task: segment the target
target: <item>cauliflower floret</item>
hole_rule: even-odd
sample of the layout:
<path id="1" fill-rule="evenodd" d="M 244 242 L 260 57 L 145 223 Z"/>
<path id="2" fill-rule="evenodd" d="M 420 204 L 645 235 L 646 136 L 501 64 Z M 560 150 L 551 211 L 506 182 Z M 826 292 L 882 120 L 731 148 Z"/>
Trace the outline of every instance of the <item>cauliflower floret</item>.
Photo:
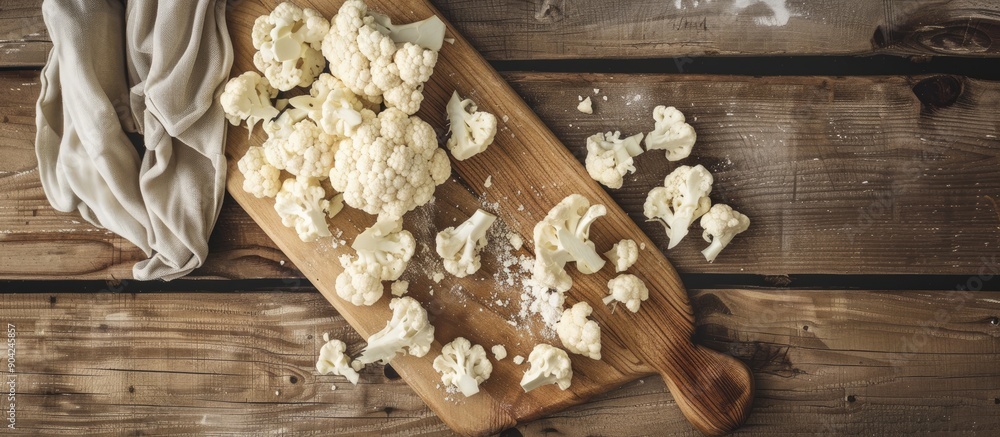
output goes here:
<path id="1" fill-rule="evenodd" d="M 408 116 L 396 108 L 388 108 L 375 117 L 370 111 L 364 110 L 367 118 L 358 128 L 351 140 L 341 143 L 336 154 L 334 169 L 330 173 L 330 183 L 337 191 L 342 192 L 348 205 L 383 218 L 397 218 L 431 200 L 436 186 L 442 184 L 451 174 L 450 163 L 444 150 L 439 148 L 433 128 L 415 116 Z"/>
<path id="2" fill-rule="evenodd" d="M 655 122 L 655 129 L 646 136 L 646 150 L 666 150 L 666 156 L 669 161 L 678 161 L 689 156 L 696 141 L 696 133 L 692 126 L 685 122 L 685 117 L 680 111 L 673 107 L 666 107 L 661 105 L 654 108 L 653 115 Z"/>
<path id="3" fill-rule="evenodd" d="M 242 120 L 246 120 L 248 128 L 251 133 L 257 122 L 263 120 L 270 120 L 278 115 L 278 110 L 272 105 L 271 100 L 277 96 L 277 90 L 272 87 L 257 72 L 246 72 L 241 75 L 233 78 L 228 81 L 220 98 L 220 103 L 229 120 L 232 125 L 239 125 Z"/>
<path id="4" fill-rule="evenodd" d="M 612 263 L 615 267 L 618 273 L 625 271 L 637 261 L 639 248 L 635 241 L 630 239 L 623 239 L 612 247 L 605 255 Z"/>
<path id="5" fill-rule="evenodd" d="M 411 25 L 392 26 L 386 17 L 379 19 L 368 13 L 367 5 L 362 0 L 348 0 L 341 7 L 333 21 L 331 30 L 322 43 L 322 50 L 330 65 L 332 74 L 343 81 L 351 91 L 373 103 L 384 102 L 387 107 L 394 107 L 408 114 L 416 113 L 423 98 L 423 85 L 429 78 L 437 61 L 437 51 L 444 36 L 444 26 L 440 19 L 433 17 Z"/>
<path id="6" fill-rule="evenodd" d="M 352 248 L 356 250 L 357 256 L 341 255 L 340 261 L 345 270 L 337 277 L 336 286 L 338 296 L 357 305 L 373 305 L 382 295 L 384 290 L 381 281 L 395 281 L 401 276 L 413 255 L 415 250 L 415 241 L 411 233 L 402 229 L 402 220 L 396 220 L 381 220 L 357 236 L 352 244 Z"/>
<path id="7" fill-rule="evenodd" d="M 586 319 L 592 312 L 591 306 L 585 302 L 579 302 L 570 308 L 564 311 L 557 325 L 557 333 L 564 347 L 570 352 L 583 355 L 596 360 L 601 360 L 601 330 L 596 321 Z"/>
<path id="8" fill-rule="evenodd" d="M 566 390 L 571 386 L 572 373 L 571 362 L 567 353 L 563 350 L 547 344 L 537 344 L 527 358 L 530 366 L 525 373 L 520 383 L 524 391 L 528 392 L 542 386 L 556 383 L 561 390 Z"/>
<path id="9" fill-rule="evenodd" d="M 303 120 L 294 124 L 287 140 L 271 142 L 268 147 L 273 147 L 272 154 L 283 162 L 283 169 L 296 176 L 314 178 L 321 180 L 326 179 L 334 165 L 334 159 L 339 145 L 348 140 L 339 140 L 333 136 L 326 133 L 311 120 Z"/>
<path id="10" fill-rule="evenodd" d="M 361 112 L 364 108 L 362 101 L 356 96 L 338 78 L 323 72 L 312 85 L 309 95 L 304 95 L 291 98 L 288 103 L 294 107 L 306 111 L 308 117 L 321 127 L 326 134 L 333 135 L 342 138 L 349 137 L 363 120 Z"/>
<path id="11" fill-rule="evenodd" d="M 548 330 L 555 330 L 558 322 L 562 315 L 566 298 L 565 294 L 565 290 L 554 289 L 544 285 L 539 284 L 534 280 L 529 278 L 524 285 L 528 288 L 528 293 L 531 299 L 528 308 L 531 312 L 539 315 Z"/>
<path id="12" fill-rule="evenodd" d="M 380 32 L 388 36 L 394 41 L 398 43 L 409 42 L 433 51 L 439 51 L 444 41 L 445 25 L 437 16 L 433 16 L 421 21 L 399 25 L 392 24 L 391 19 L 387 16 L 374 12 L 368 12 L 372 17 L 377 28 Z"/>
<path id="13" fill-rule="evenodd" d="M 338 296 L 356 306 L 371 306 L 380 299 L 384 291 L 381 279 L 381 267 L 376 264 L 366 264 L 359 258 L 353 258 L 347 254 L 339 256 L 339 261 L 344 270 L 336 279 L 335 286 Z"/>
<path id="14" fill-rule="evenodd" d="M 477 105 L 470 99 L 461 100 L 457 92 L 453 93 L 447 105 L 447 114 L 450 125 L 451 135 L 446 144 L 455 159 L 462 161 L 486 150 L 493 141 L 497 128 L 497 119 L 493 114 L 483 111 L 478 111 Z"/>
<path id="15" fill-rule="evenodd" d="M 297 124 L 306 118 L 308 112 L 301 110 L 292 108 L 283 112 L 279 117 L 274 120 L 265 122 L 263 126 L 268 138 L 262 145 L 268 163 L 279 170 L 285 170 L 285 162 L 288 157 L 288 147 L 287 142 L 289 138 L 294 131 Z"/>
<path id="16" fill-rule="evenodd" d="M 602 205 L 591 205 L 586 198 L 578 194 L 571 194 L 551 209 L 547 216 L 534 227 L 535 260 L 532 278 L 537 284 L 564 292 L 572 286 L 572 280 L 565 271 L 565 263 L 574 260 L 580 273 L 589 274 L 596 272 L 602 268 L 605 262 L 596 251 L 593 242 L 589 240 L 590 227 L 596 219 L 606 214 L 606 208 Z"/>
<path id="17" fill-rule="evenodd" d="M 399 352 L 417 357 L 421 357 L 427 354 L 434 339 L 434 326 L 429 323 L 426 310 L 415 300 L 409 297 L 404 297 L 391 300 L 389 308 L 393 310 L 392 316 L 385 328 L 369 337 L 368 344 L 357 361 L 362 364 L 369 364 L 379 361 L 387 363 Z"/>
<path id="18" fill-rule="evenodd" d="M 681 166 L 676 169 L 665 178 L 664 187 L 657 187 L 650 191 L 644 204 L 644 215 L 651 221 L 659 221 L 664 227 L 669 238 L 668 249 L 675 247 L 688 232 L 689 226 L 698 218 L 707 212 L 711 206 L 711 202 L 709 198 L 714 180 L 710 172 L 701 165 L 695 167 Z"/>
<path id="19" fill-rule="evenodd" d="M 703 237 L 710 245 L 702 252 L 708 262 L 713 262 L 718 255 L 731 241 L 736 235 L 747 230 L 750 224 L 749 218 L 725 204 L 715 204 L 701 219 L 700 224 L 704 230 Z"/>
<path id="20" fill-rule="evenodd" d="M 481 264 L 480 251 L 487 243 L 486 233 L 497 217 L 482 210 L 477 210 L 469 219 L 457 227 L 449 227 L 438 233 L 436 237 L 436 248 L 438 255 L 442 257 L 445 270 L 459 278 L 465 277 L 478 271 Z"/>
<path id="21" fill-rule="evenodd" d="M 299 177 L 286 179 L 283 183 L 281 190 L 277 193 L 274 207 L 281 218 L 283 225 L 295 229 L 300 239 L 304 242 L 311 242 L 323 237 L 331 236 L 326 219 L 334 216 L 342 209 L 343 205 L 339 196 L 327 200 L 325 190 L 321 187 L 316 179 Z"/>
<path id="22" fill-rule="evenodd" d="M 346 377 L 352 384 L 357 385 L 359 378 L 359 374 L 350 365 L 349 358 L 346 354 L 346 345 L 342 340 L 335 339 L 329 341 L 322 346 L 316 366 L 317 370 L 320 374 L 327 374 L 331 373 Z"/>
<path id="23" fill-rule="evenodd" d="M 263 73 L 273 87 L 285 92 L 297 86 L 308 87 L 322 71 L 325 65 L 321 50 L 323 38 L 330 32 L 330 23 L 316 11 L 311 9 L 302 9 L 289 2 L 280 3 L 269 15 L 258 17 L 254 24 L 252 32 L 253 47 L 258 50 L 253 59 L 255 67 Z"/>
<path id="24" fill-rule="evenodd" d="M 634 313 L 639 311 L 641 303 L 649 298 L 648 289 L 641 279 L 631 274 L 622 274 L 608 281 L 609 295 L 603 299 L 604 304 L 609 304 L 613 301 L 624 303 L 627 308 Z"/>
<path id="25" fill-rule="evenodd" d="M 459 388 L 463 395 L 467 397 L 474 395 L 479 392 L 479 386 L 490 377 L 493 367 L 486 355 L 484 348 L 480 345 L 472 345 L 470 341 L 462 337 L 458 337 L 442 347 L 441 354 L 433 360 L 433 368 L 442 374 L 441 379 L 442 383 Z"/>
<path id="26" fill-rule="evenodd" d="M 238 168 L 244 177 L 243 190 L 254 195 L 256 198 L 273 197 L 278 193 L 281 186 L 280 179 L 280 171 L 266 162 L 264 149 L 258 146 L 254 146 L 249 148 L 245 154 L 238 162 Z"/>
<path id="27" fill-rule="evenodd" d="M 586 168 L 589 174 L 593 179 L 610 188 L 617 189 L 623 185 L 623 179 L 626 174 L 635 172 L 633 157 L 637 156 L 643 152 L 641 145 L 643 134 L 638 134 L 619 140 L 620 132 L 597 133 L 587 138 L 587 146 L 588 154 L 585 161 Z"/>

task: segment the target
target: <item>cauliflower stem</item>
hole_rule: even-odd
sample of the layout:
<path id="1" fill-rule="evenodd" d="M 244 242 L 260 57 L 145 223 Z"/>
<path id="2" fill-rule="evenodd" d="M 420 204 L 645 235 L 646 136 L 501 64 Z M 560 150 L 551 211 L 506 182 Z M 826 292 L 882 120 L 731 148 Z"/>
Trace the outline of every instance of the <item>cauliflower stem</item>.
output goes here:
<path id="1" fill-rule="evenodd" d="M 438 233 L 436 239 L 436 251 L 443 259 L 445 270 L 457 277 L 465 277 L 478 271 L 481 265 L 479 252 L 486 243 L 486 233 L 497 217 L 482 210 L 477 210 L 469 219 L 457 227 L 450 227 Z"/>
<path id="2" fill-rule="evenodd" d="M 387 364 L 398 352 L 408 353 L 416 357 L 421 357 L 427 354 L 434 339 L 434 327 L 428 322 L 427 313 L 416 300 L 409 297 L 401 297 L 391 301 L 389 306 L 393 311 L 392 317 L 384 329 L 372 335 L 368 340 L 368 344 L 357 361 L 363 364 L 370 364 L 380 361 Z"/>

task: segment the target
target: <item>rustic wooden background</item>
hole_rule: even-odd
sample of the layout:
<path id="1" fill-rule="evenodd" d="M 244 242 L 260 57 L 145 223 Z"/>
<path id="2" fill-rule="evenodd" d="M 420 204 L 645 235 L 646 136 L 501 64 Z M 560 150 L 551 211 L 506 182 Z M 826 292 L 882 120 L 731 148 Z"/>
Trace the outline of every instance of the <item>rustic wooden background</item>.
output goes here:
<path id="1" fill-rule="evenodd" d="M 755 225 L 714 264 L 705 264 L 692 244 L 667 253 L 691 286 L 700 342 L 743 359 L 756 371 L 758 393 L 754 412 L 740 434 L 994 434 L 1000 425 L 1000 266 L 1000 6 L 991 0 L 789 1 L 787 23 L 764 2 L 736 11 L 733 1 L 658 1 L 611 2 L 560 0 L 435 0 L 436 6 L 489 58 L 564 143 L 582 160 L 586 135 L 613 127 L 629 133 L 646 129 L 649 106 L 665 102 L 686 110 L 700 136 L 695 155 L 717 175 L 716 199 L 732 203 L 752 217 Z M 17 328 L 17 426 L 22 432 L 43 435 L 192 433 L 233 434 L 321 433 L 448 434 L 447 430 L 390 369 L 369 368 L 356 388 L 312 371 L 323 331 L 349 340 L 354 351 L 362 341 L 232 201 L 223 208 L 208 264 L 189 279 L 167 284 L 129 282 L 130 266 L 143 255 L 122 239 L 48 207 L 38 180 L 33 145 L 38 71 L 49 49 L 38 0 L 0 0 L 0 290 L 0 324 Z M 693 435 L 659 378 L 647 378 L 569 410 L 507 431 L 503 435 Z M 636 177 L 612 196 L 639 221 L 645 192 L 658 182 L 653 161 L 640 158 Z M 610 100 L 595 100 L 596 116 L 575 112 L 576 97 L 595 88 Z M 662 229 L 642 224 L 653 240 L 662 240 Z M 854 59 L 844 55 L 890 55 L 895 57 Z"/>

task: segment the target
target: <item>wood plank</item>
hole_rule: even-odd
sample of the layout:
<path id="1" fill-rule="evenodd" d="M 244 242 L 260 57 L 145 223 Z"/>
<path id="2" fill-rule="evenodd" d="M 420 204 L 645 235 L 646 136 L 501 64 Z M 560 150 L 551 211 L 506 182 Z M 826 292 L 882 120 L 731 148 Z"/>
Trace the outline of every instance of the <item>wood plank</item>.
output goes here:
<path id="1" fill-rule="evenodd" d="M 0 0 L 0 68 L 7 67 L 37 67 L 44 64 L 48 53 L 52 46 L 41 13 L 41 0 Z"/>
<path id="2" fill-rule="evenodd" d="M 856 55 L 889 54 L 899 55 L 1000 56 L 1000 18 L 1000 5 L 989 0 L 909 0 L 813 2 L 746 0 L 720 1 L 671 0 L 645 0 L 611 4 L 597 1 L 535 0 L 529 2 L 512 0 L 433 0 L 435 4 L 488 60 L 600 58 L 642 58 L 675 57 L 679 67 L 685 65 L 687 56 L 744 55 L 762 56 L 787 55 Z M 51 45 L 41 19 L 40 0 L 0 0 L 0 66 L 41 66 Z"/>
<path id="3" fill-rule="evenodd" d="M 378 365 L 365 370 L 356 388 L 340 377 L 316 375 L 313 367 L 324 331 L 348 341 L 351 353 L 362 349 L 362 341 L 317 292 L 286 293 L 20 294 L 7 289 L 0 297 L 0 328 L 12 323 L 16 330 L 17 429 L 35 435 L 113 434 L 186 433 L 210 434 L 381 433 L 388 435 L 445 435 L 449 433 L 403 382 L 386 378 Z M 1000 323 L 1000 293 L 815 291 L 805 290 L 693 290 L 699 338 L 717 350 L 737 355 L 755 370 L 758 395 L 749 423 L 735 435 L 760 436 L 806 434 L 871 435 L 948 434 L 991 435 L 1000 425 L 996 399 L 1000 396 Z M 524 435 L 699 435 L 685 423 L 660 378 L 651 376 L 567 411 L 517 426 Z M 0 404 L 7 411 L 6 395 Z"/>
<path id="4" fill-rule="evenodd" d="M 651 130 L 650 107 L 662 103 L 680 106 L 699 133 L 699 143 L 686 163 L 703 163 L 716 174 L 715 199 L 733 204 L 754 219 L 752 230 L 740 236 L 713 265 L 703 262 L 696 232 L 667 255 L 682 273 L 745 273 L 768 274 L 824 273 L 976 274 L 984 257 L 991 260 L 997 251 L 999 217 L 993 200 L 1000 201 L 1000 117 L 994 109 L 1000 98 L 1000 83 L 947 76 L 870 78 L 593 75 L 510 73 L 504 76 L 579 159 L 584 157 L 586 135 L 611 128 L 629 133 Z M 45 201 L 34 168 L 34 104 L 39 87 L 34 73 L 0 73 L 0 89 L 7 97 L 0 106 L 0 198 L 0 278 L 123 278 L 142 254 L 127 243 L 79 222 L 77 216 L 53 212 Z M 213 253 L 200 275 L 228 277 L 285 277 L 298 274 L 257 226 L 232 201 L 227 203 L 213 239 Z M 662 241 L 663 231 L 655 223 L 642 223 L 641 206 L 646 194 L 673 166 L 652 152 L 638 157 L 638 173 L 611 194 L 655 240 Z M 574 111 L 577 95 L 592 94 L 595 87 L 602 89 L 594 104 L 595 116 Z M 86 254 L 55 257 L 52 253 Z M 913 91 L 919 89 L 925 103 Z"/>

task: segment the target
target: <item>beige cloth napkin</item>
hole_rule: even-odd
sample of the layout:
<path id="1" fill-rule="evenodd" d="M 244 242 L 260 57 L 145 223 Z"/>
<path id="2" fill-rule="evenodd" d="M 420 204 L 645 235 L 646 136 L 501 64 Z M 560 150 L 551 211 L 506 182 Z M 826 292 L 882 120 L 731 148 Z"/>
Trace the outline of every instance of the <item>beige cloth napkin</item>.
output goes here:
<path id="1" fill-rule="evenodd" d="M 225 20 L 225 0 L 135 0 L 125 6 L 121 0 L 45 0 L 42 14 L 54 45 L 41 76 L 41 94 L 38 100 L 36 150 L 42 184 L 50 204 L 60 212 L 78 210 L 85 220 L 112 231 L 138 246 L 151 258 L 135 264 L 132 275 L 139 280 L 179 278 L 203 264 L 208 251 L 208 239 L 220 211 L 225 187 L 226 161 L 223 155 L 227 125 L 218 98 L 230 73 L 233 55 Z M 145 147 L 135 145 L 128 134 L 141 134 Z"/>

